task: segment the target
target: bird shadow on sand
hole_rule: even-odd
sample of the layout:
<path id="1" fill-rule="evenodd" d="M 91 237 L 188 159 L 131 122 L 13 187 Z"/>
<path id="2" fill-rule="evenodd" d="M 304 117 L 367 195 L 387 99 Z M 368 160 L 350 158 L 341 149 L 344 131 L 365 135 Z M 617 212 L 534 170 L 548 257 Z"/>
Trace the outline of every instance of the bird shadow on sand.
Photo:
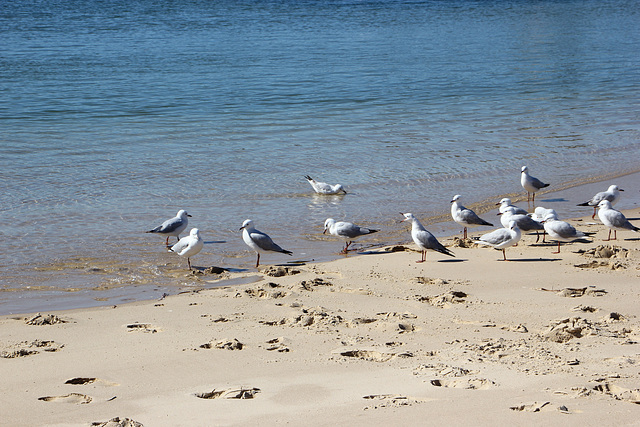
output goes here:
<path id="1" fill-rule="evenodd" d="M 561 259 L 559 258 L 519 258 L 517 259 L 508 259 L 508 262 L 546 262 L 561 261 Z M 498 261 L 502 261 L 504 260 L 500 260 Z"/>
<path id="2" fill-rule="evenodd" d="M 541 199 L 537 201 L 539 202 L 568 202 L 569 200 L 565 198 L 549 198 L 547 199 Z"/>
<path id="3" fill-rule="evenodd" d="M 440 259 L 442 260 L 437 260 L 437 262 L 444 263 L 456 263 L 469 261 L 466 259 Z"/>
<path id="4" fill-rule="evenodd" d="M 220 244 L 227 243 L 227 241 L 205 241 L 202 243 L 207 244 Z"/>

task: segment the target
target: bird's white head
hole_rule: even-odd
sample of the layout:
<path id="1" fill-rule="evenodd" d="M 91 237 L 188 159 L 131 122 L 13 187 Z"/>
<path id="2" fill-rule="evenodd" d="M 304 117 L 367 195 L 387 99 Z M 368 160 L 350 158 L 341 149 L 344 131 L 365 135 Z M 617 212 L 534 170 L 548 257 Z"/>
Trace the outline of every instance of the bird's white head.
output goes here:
<path id="1" fill-rule="evenodd" d="M 347 194 L 346 190 L 345 190 L 341 184 L 336 184 L 334 188 L 334 192 L 338 193 L 340 192 L 344 192 L 342 193 Z"/>
<path id="2" fill-rule="evenodd" d="M 406 218 L 402 221 L 409 221 L 415 219 L 414 215 L 411 213 L 400 213 Z"/>
<path id="3" fill-rule="evenodd" d="M 177 214 L 177 216 L 183 219 L 185 219 L 186 217 L 190 217 L 192 216 L 188 214 L 186 210 L 179 210 Z"/>
<path id="4" fill-rule="evenodd" d="M 248 219 L 246 220 L 245 220 L 239 230 L 247 229 L 251 229 L 255 226 L 253 226 L 253 221 L 249 219 Z"/>
<path id="5" fill-rule="evenodd" d="M 509 229 L 514 230 L 518 227 L 516 222 L 514 221 L 510 221 L 509 224 Z"/>
<path id="6" fill-rule="evenodd" d="M 502 198 L 498 204 L 497 202 L 497 205 L 501 205 L 506 206 L 511 205 L 511 203 L 512 203 L 510 198 Z"/>
<path id="7" fill-rule="evenodd" d="M 324 229 L 323 234 L 325 234 L 333 224 L 335 224 L 336 221 L 332 218 L 327 218 L 325 221 L 324 225 Z"/>
<path id="8" fill-rule="evenodd" d="M 527 173 L 528 171 L 528 167 L 526 166 L 522 166 L 521 171 L 521 173 Z"/>
<path id="9" fill-rule="evenodd" d="M 599 202 L 598 207 L 601 209 L 611 209 L 612 207 L 612 205 L 610 201 L 608 200 L 601 200 L 603 201 Z"/>
<path id="10" fill-rule="evenodd" d="M 190 236 L 195 238 L 199 237 L 199 229 L 197 228 L 192 228 L 190 231 Z"/>
<path id="11" fill-rule="evenodd" d="M 609 193 L 610 192 L 624 191 L 625 190 L 621 189 L 616 185 L 611 185 L 608 189 Z"/>
<path id="12" fill-rule="evenodd" d="M 461 195 L 456 195 L 452 198 L 451 203 L 458 201 L 461 197 Z"/>

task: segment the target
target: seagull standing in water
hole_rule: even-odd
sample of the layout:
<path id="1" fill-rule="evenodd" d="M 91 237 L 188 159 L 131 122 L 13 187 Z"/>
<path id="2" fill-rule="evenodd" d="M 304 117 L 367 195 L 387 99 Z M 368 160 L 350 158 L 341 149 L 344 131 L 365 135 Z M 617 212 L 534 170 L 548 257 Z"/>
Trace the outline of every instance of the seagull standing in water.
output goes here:
<path id="1" fill-rule="evenodd" d="M 451 201 L 451 213 L 453 220 L 464 227 L 463 232 L 463 236 L 465 240 L 467 237 L 467 226 L 478 226 L 482 225 L 487 226 L 492 226 L 494 225 L 478 217 L 478 215 L 472 210 L 465 207 L 458 201 L 461 197 L 460 195 L 455 195 Z"/>
<path id="2" fill-rule="evenodd" d="M 189 235 L 182 238 L 178 241 L 175 245 L 171 246 L 170 251 L 172 251 L 183 257 L 187 257 L 188 266 L 191 271 L 190 257 L 191 257 L 199 253 L 203 247 L 203 241 L 201 237 L 197 228 L 192 228 Z"/>
<path id="3" fill-rule="evenodd" d="M 521 184 L 523 188 L 527 191 L 528 203 L 530 199 L 535 203 L 535 193 L 541 189 L 549 186 L 550 184 L 544 183 L 538 179 L 529 175 L 527 166 L 522 166 L 521 171 Z"/>
<path id="4" fill-rule="evenodd" d="M 277 252 L 292 255 L 292 252 L 284 249 L 275 243 L 273 241 L 268 235 L 254 228 L 253 221 L 249 219 L 245 220 L 240 228 L 244 242 L 257 253 L 256 269 L 259 265 L 260 257 L 260 253 Z"/>
<path id="5" fill-rule="evenodd" d="M 620 191 L 624 191 L 616 185 L 610 185 L 607 191 L 600 192 L 595 195 L 588 201 L 577 205 L 578 206 L 593 206 L 594 210 L 592 217 L 594 220 L 596 213 L 598 207 L 600 202 L 604 200 L 608 200 L 612 206 L 616 204 L 620 197 Z"/>
<path id="6" fill-rule="evenodd" d="M 342 193 L 347 195 L 346 191 L 341 184 L 337 184 L 333 185 L 326 183 L 317 181 L 310 177 L 311 176 L 306 175 L 305 177 L 313 188 L 317 194 L 328 195 L 334 195 Z"/>
<path id="7" fill-rule="evenodd" d="M 332 235 L 345 239 L 345 246 L 341 253 L 347 254 L 349 245 L 357 238 L 361 236 L 370 234 L 380 231 L 372 229 L 363 228 L 349 222 L 336 221 L 332 218 L 329 218 L 325 221 L 323 235 L 328 232 Z"/>
<path id="8" fill-rule="evenodd" d="M 421 250 L 422 258 L 416 263 L 426 262 L 426 254 L 427 250 L 433 250 L 452 257 L 455 257 L 452 251 L 443 246 L 429 231 L 427 231 L 417 218 L 416 219 L 412 213 L 400 213 L 406 218 L 402 221 L 412 221 L 412 226 L 411 235 L 414 242 Z"/>
<path id="9" fill-rule="evenodd" d="M 587 237 L 583 232 L 577 230 L 567 222 L 558 220 L 556 214 L 547 214 L 543 222 L 545 230 L 552 240 L 556 240 L 558 244 L 558 249 L 556 254 L 560 252 L 560 242 L 569 242 Z"/>
<path id="10" fill-rule="evenodd" d="M 188 222 L 188 217 L 192 217 L 184 210 L 179 210 L 176 217 L 170 219 L 165 221 L 159 226 L 151 230 L 147 231 L 147 233 L 155 233 L 167 236 L 166 241 L 166 246 L 169 247 L 168 241 L 170 236 L 175 236 L 179 241 L 180 239 L 179 234 L 187 228 Z"/>
<path id="11" fill-rule="evenodd" d="M 636 232 L 640 232 L 640 228 L 636 227 L 628 221 L 628 219 L 619 211 L 613 208 L 612 207 L 612 203 L 608 200 L 602 200 L 598 205 L 599 210 L 598 215 L 603 224 L 609 228 L 609 232 L 608 237 L 605 241 L 611 240 L 610 236 L 613 229 L 614 233 L 614 237 L 613 240 L 617 240 L 617 230 L 630 230 Z"/>
<path id="12" fill-rule="evenodd" d="M 521 240 L 521 231 L 520 229 L 515 221 L 510 221 L 507 227 L 495 230 L 492 232 L 482 235 L 479 240 L 474 241 L 477 243 L 490 246 L 503 252 L 503 260 L 507 261 L 505 250 L 508 247 L 516 245 Z"/>

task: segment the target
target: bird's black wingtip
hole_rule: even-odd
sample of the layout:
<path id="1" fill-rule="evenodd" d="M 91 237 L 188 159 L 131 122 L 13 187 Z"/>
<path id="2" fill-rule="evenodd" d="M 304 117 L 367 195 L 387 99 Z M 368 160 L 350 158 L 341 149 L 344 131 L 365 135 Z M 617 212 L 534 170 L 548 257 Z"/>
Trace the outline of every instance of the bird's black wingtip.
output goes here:
<path id="1" fill-rule="evenodd" d="M 308 175 L 305 175 L 305 178 L 310 181 L 313 179 Z"/>

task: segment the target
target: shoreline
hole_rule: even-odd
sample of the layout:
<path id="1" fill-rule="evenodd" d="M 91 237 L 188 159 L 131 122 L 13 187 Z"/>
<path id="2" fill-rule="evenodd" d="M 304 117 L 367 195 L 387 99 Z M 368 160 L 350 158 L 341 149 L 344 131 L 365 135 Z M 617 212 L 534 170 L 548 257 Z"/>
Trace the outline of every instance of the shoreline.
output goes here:
<path id="1" fill-rule="evenodd" d="M 33 315 L 0 315 L 0 374 L 11 392 L 3 398 L 3 420 L 12 425 L 77 426 L 127 417 L 147 426 L 198 425 L 296 424 L 303 415 L 311 425 L 334 425 L 347 418 L 356 427 L 389 421 L 410 426 L 420 419 L 433 426 L 447 422 L 493 425 L 497 420 L 512 425 L 544 423 L 555 425 L 637 424 L 639 394 L 637 365 L 640 361 L 640 311 L 636 284 L 640 275 L 640 240 L 633 232 L 619 232 L 618 242 L 602 242 L 607 230 L 588 216 L 569 221 L 580 230 L 595 232 L 592 243 L 563 244 L 559 255 L 552 254 L 555 244 L 535 244 L 535 235 L 524 235 L 519 247 L 507 248 L 508 263 L 501 261 L 502 253 L 487 247 L 455 247 L 456 259 L 429 252 L 426 263 L 418 264 L 419 254 L 410 243 L 407 251 L 370 253 L 328 262 L 303 265 L 280 275 L 266 275 L 259 281 L 171 295 L 159 301 L 139 301 L 121 305 L 43 312 L 39 318 Z M 615 247 L 609 259 L 596 257 L 601 244 Z M 624 212 L 628 218 L 638 218 L 636 209 Z"/>
<path id="2" fill-rule="evenodd" d="M 148 285 L 134 285 L 132 286 L 116 286 L 110 289 L 102 290 L 85 289 L 78 291 L 73 289 L 51 290 L 52 298 L 56 302 L 48 307 L 36 307 L 33 303 L 31 309 L 22 309 L 18 308 L 29 304 L 17 304 L 15 299 L 1 310 L 0 314 L 15 314 L 35 312 L 45 310 L 61 310 L 96 307 L 140 301 L 151 301 L 159 298 L 166 294 L 172 295 L 190 290 L 192 286 L 175 286 L 171 285 L 156 287 Z M 575 218 L 589 210 L 575 205 L 577 200 L 585 201 L 598 191 L 604 191 L 608 185 L 607 181 L 615 180 L 623 183 L 620 188 L 629 188 L 622 196 L 617 208 L 628 209 L 640 205 L 640 192 L 632 190 L 632 184 L 640 181 L 640 170 L 614 173 L 605 177 L 600 177 L 585 181 L 568 182 L 552 189 L 545 189 L 538 193 L 539 198 L 536 202 L 537 206 L 544 205 L 556 209 L 562 218 Z M 356 247 L 361 246 L 365 251 L 404 243 L 411 241 L 406 226 L 401 229 L 393 231 L 384 230 L 378 235 L 356 242 Z M 451 218 L 447 212 L 420 218 L 421 222 L 439 239 L 450 238 L 458 234 L 460 228 Z M 526 200 L 523 201 L 522 192 L 502 194 L 482 201 L 464 204 L 478 213 L 485 215 L 496 209 L 495 202 L 504 197 L 510 197 L 514 203 L 527 207 Z M 321 257 L 313 257 L 309 260 L 295 261 L 288 263 L 271 263 L 269 259 L 265 265 L 285 265 L 296 266 L 302 264 L 312 264 L 335 261 L 343 257 L 338 254 L 332 254 Z M 258 272 L 254 267 L 246 268 L 241 265 L 225 267 L 234 272 L 240 272 L 252 275 Z M 22 292 L 26 302 L 32 290 L 4 290 L 4 292 Z M 240 279 L 244 276 L 232 273 L 231 277 L 220 278 L 221 282 Z M 492 227 L 482 227 L 469 230 L 482 233 L 490 231 Z M 325 244 L 339 244 L 337 239 L 328 238 L 322 239 Z M 495 225 L 500 226 L 496 218 L 485 217 Z M 178 273 L 186 278 L 190 277 L 188 273 Z M 215 277 L 201 277 L 201 279 L 215 279 Z M 394 219 L 390 224 L 400 221 Z M 197 288 L 206 289 L 208 285 Z M 253 258 L 253 252 L 248 257 Z"/>

